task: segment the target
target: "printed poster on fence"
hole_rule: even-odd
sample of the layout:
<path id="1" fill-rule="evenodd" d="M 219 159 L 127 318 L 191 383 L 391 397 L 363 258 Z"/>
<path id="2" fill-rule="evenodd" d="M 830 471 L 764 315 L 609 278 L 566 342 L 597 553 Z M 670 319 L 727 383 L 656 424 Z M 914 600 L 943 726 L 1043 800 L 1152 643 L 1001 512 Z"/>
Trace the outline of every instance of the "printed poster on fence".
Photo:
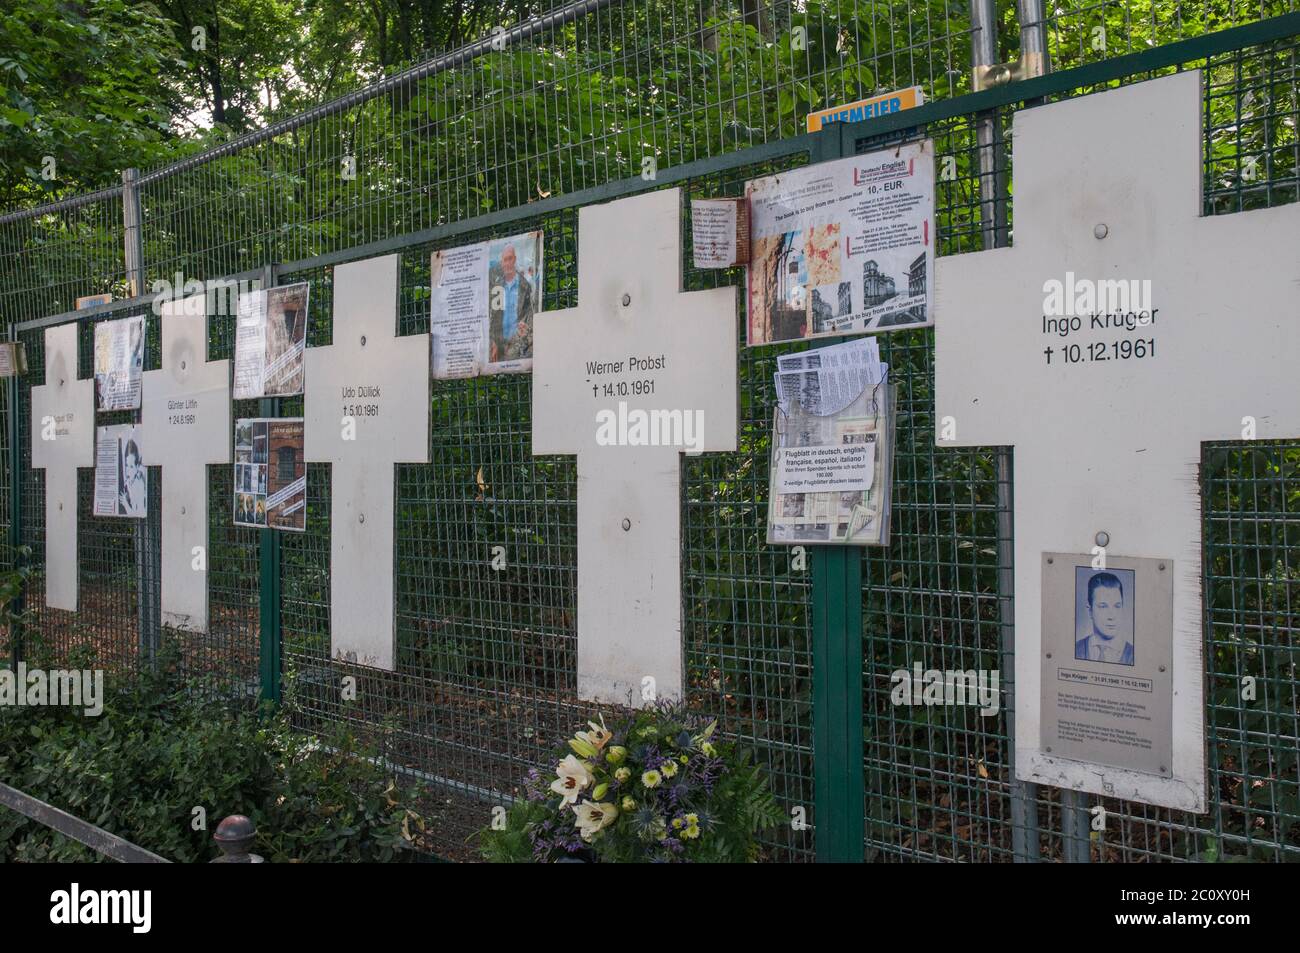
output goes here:
<path id="1" fill-rule="evenodd" d="M 485 242 L 439 250 L 433 254 L 431 264 L 431 374 L 436 379 L 464 378 L 487 374 L 527 372 L 532 368 L 533 315 L 542 309 L 542 231 L 534 231 Z"/>
<path id="2" fill-rule="evenodd" d="M 234 474 L 234 524 L 294 531 L 305 531 L 306 469 L 303 447 L 304 430 L 302 418 L 240 418 L 235 423 Z"/>
<path id="3" fill-rule="evenodd" d="M 236 329 L 234 376 L 234 399 L 240 399 L 297 395 L 303 393 L 306 331 L 307 326 L 309 283 L 304 283 L 248 292 L 240 296 Z"/>
<path id="4" fill-rule="evenodd" d="M 889 330 L 933 324 L 932 281 L 934 258 L 934 166 L 932 142 L 927 141 L 811 166 L 750 181 L 751 260 L 748 272 L 748 344 L 752 346 L 791 340 Z"/>
<path id="5" fill-rule="evenodd" d="M 144 335 L 144 316 L 135 316 L 117 320 L 100 322 L 94 326 L 94 379 L 97 409 L 101 411 L 136 409 L 141 406 L 141 384 L 143 365 Z"/>
<path id="6" fill-rule="evenodd" d="M 147 471 L 142 461 L 139 426 L 134 423 L 96 428 L 96 459 L 94 481 L 93 511 L 95 516 L 114 517 L 143 518 L 147 515 Z"/>

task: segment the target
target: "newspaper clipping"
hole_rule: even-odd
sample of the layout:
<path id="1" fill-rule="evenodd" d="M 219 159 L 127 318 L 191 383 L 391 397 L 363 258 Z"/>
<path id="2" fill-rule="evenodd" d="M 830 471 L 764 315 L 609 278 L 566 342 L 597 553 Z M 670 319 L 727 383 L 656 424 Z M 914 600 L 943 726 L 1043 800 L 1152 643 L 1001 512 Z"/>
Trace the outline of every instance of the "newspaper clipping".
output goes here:
<path id="1" fill-rule="evenodd" d="M 921 326 L 933 323 L 931 296 L 934 250 L 934 166 L 932 142 L 927 141 L 815 165 L 752 181 L 748 187 L 751 221 L 751 262 L 748 271 L 748 345 L 753 346 L 783 341 Z"/>
<path id="2" fill-rule="evenodd" d="M 303 393 L 305 347 L 308 307 L 309 283 L 305 283 L 254 291 L 241 295 L 236 329 L 234 383 L 234 399 L 297 395 Z"/>
<path id="3" fill-rule="evenodd" d="M 487 374 L 527 372 L 532 368 L 533 315 L 542 309 L 543 265 L 543 232 L 535 231 L 476 244 L 440 250 L 433 254 L 431 264 L 431 366 L 434 379 L 464 378 Z"/>
<path id="4" fill-rule="evenodd" d="M 234 524 L 294 531 L 305 531 L 306 469 L 303 448 L 304 427 L 302 418 L 240 418 L 235 423 L 234 501 Z"/>
<path id="5" fill-rule="evenodd" d="M 147 471 L 142 461 L 139 427 L 133 424 L 97 427 L 93 509 L 94 516 L 143 518 L 147 515 Z"/>
<path id="6" fill-rule="evenodd" d="M 97 409 L 103 411 L 134 409 L 141 407 L 141 382 L 143 366 L 144 336 L 144 316 L 134 316 L 118 320 L 102 322 L 95 325 L 94 336 L 94 377 Z"/>

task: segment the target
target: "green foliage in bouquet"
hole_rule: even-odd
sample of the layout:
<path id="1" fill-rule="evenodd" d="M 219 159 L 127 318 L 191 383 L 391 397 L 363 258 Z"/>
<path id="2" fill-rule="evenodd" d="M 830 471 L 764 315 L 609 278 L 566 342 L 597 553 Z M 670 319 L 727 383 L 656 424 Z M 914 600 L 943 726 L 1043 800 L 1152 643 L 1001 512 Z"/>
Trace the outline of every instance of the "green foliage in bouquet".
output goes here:
<path id="1" fill-rule="evenodd" d="M 678 704 L 663 704 L 633 713 L 611 728 L 592 721 L 560 750 L 545 771 L 531 770 L 524 784 L 524 795 L 496 826 L 479 832 L 481 853 L 491 862 L 554 862 L 568 859 L 607 862 L 746 862 L 757 858 L 756 832 L 785 820 L 760 768 L 752 762 L 749 752 L 715 737 L 716 721 L 707 723 Z"/>

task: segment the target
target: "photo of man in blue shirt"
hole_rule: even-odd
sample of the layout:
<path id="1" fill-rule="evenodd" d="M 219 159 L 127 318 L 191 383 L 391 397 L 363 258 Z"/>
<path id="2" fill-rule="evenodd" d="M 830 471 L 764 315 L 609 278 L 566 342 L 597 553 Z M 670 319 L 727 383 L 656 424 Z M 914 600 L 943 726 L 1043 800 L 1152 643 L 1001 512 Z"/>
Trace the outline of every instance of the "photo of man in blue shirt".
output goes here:
<path id="1" fill-rule="evenodd" d="M 508 243 L 502 248 L 498 259 L 491 262 L 489 270 L 490 322 L 490 363 L 531 357 L 531 324 L 536 305 L 535 291 L 527 276 L 518 269 L 518 256 L 514 243 Z"/>

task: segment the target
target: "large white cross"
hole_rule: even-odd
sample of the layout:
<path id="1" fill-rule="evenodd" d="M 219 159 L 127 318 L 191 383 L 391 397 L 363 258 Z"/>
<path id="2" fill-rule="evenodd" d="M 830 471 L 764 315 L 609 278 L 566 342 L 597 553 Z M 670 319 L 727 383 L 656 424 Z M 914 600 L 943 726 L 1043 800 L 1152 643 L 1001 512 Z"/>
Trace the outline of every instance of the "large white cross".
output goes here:
<path id="1" fill-rule="evenodd" d="M 333 656 L 388 670 L 394 669 L 394 464 L 429 462 L 429 335 L 396 336 L 399 256 L 393 255 L 335 266 L 333 280 L 333 344 L 307 350 L 304 449 L 307 462 L 331 463 L 331 645 Z"/>
<path id="2" fill-rule="evenodd" d="M 736 320 L 735 288 L 681 293 L 681 190 L 669 189 L 582 209 L 579 218 L 579 300 L 576 308 L 540 313 L 535 319 L 533 369 L 533 454 L 577 454 L 577 687 L 582 699 L 638 705 L 682 694 L 680 559 L 680 446 L 599 445 L 598 411 L 677 411 L 702 413 L 702 451 L 730 451 L 737 447 Z M 591 361 L 613 366 L 593 369 Z"/>
<path id="3" fill-rule="evenodd" d="M 74 322 L 45 330 L 45 384 L 31 389 L 32 468 L 45 469 L 45 599 L 48 607 L 76 611 L 78 599 L 77 494 L 77 468 L 94 466 L 94 388 L 92 379 L 78 380 L 78 325 Z"/>
<path id="4" fill-rule="evenodd" d="M 1202 218 L 1201 74 L 1190 72 L 1016 113 L 1015 121 L 1015 246 L 939 259 L 937 271 L 936 439 L 940 446 L 1014 445 L 1016 681 L 1016 765 L 1021 779 L 1196 811 L 1205 810 L 1202 674 L 1201 519 L 1198 474 L 1201 441 L 1241 438 L 1252 418 L 1258 439 L 1296 437 L 1300 430 L 1300 205 Z M 1042 568 L 1045 553 L 1090 553 L 1104 531 L 1111 555 L 1173 560 L 1172 769 L 1169 777 L 1054 758 L 1039 737 Z M 1126 330 L 1090 328 L 1088 318 L 1066 336 L 1044 331 L 1045 281 L 1065 281 L 1069 271 L 1079 278 L 1150 280 L 1155 321 Z"/>
<path id="5" fill-rule="evenodd" d="M 164 302 L 161 312 L 161 369 L 144 372 L 142 384 L 142 450 L 146 465 L 162 467 L 161 571 L 161 610 L 163 624 L 190 631 L 207 632 L 208 623 L 207 547 L 208 516 L 207 465 L 231 462 L 230 361 L 206 361 L 207 328 L 206 297 L 199 295 L 180 301 Z"/>

